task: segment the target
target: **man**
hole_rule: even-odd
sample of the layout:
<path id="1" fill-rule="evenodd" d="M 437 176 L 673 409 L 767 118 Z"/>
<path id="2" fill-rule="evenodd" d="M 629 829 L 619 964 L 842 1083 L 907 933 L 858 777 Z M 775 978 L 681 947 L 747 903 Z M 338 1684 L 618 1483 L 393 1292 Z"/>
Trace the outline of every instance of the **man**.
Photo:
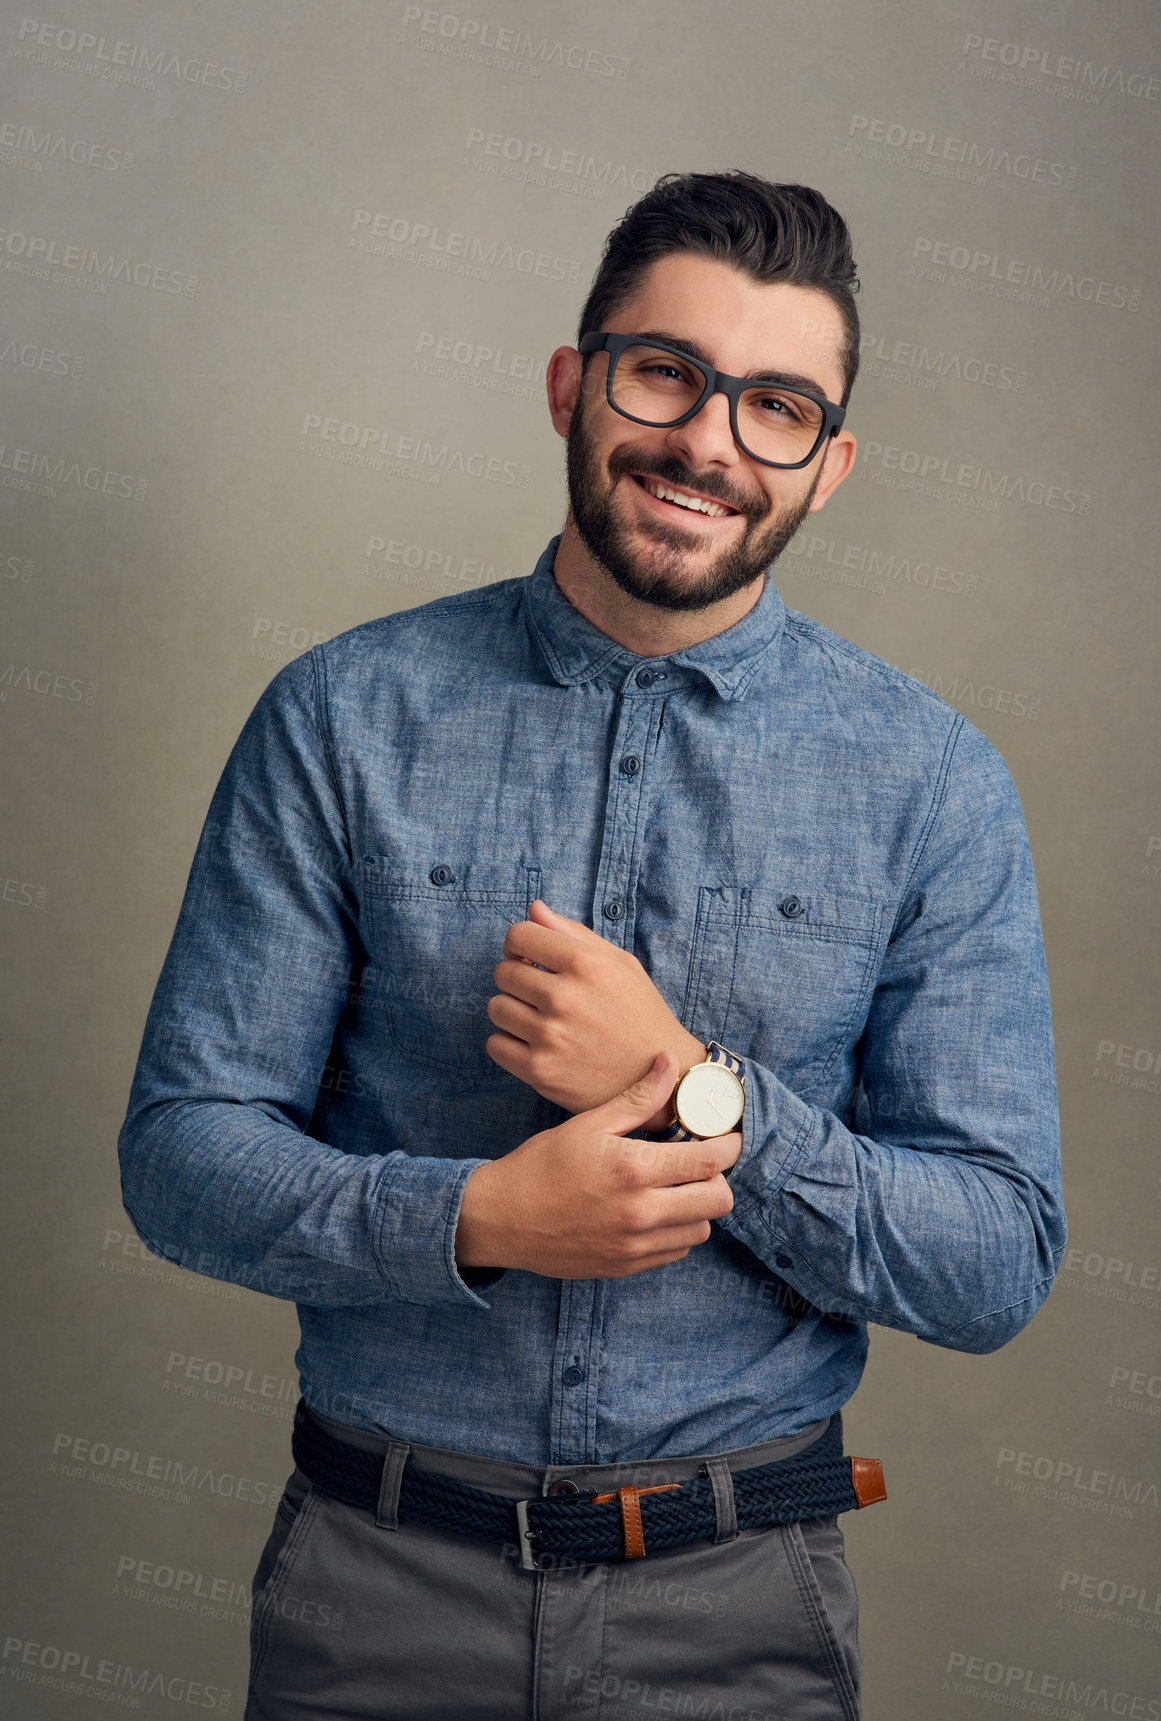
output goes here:
<path id="1" fill-rule="evenodd" d="M 214 798 L 150 1017 L 121 1145 L 126 1208 L 150 1245 L 191 1268 L 296 1300 L 302 1332 L 295 1468 L 255 1578 L 249 1718 L 652 1716 L 858 1717 L 856 1604 L 835 1515 L 883 1496 L 873 1463 L 842 1458 L 839 1411 L 859 1383 L 871 1320 L 962 1351 L 989 1352 L 1021 1330 L 1047 1293 L 1064 1244 L 1049 1012 L 1033 875 L 1019 803 L 1005 766 L 979 732 L 920 685 L 784 606 L 766 570 L 852 468 L 855 443 L 842 422 L 859 352 L 854 265 L 844 222 L 816 192 L 728 173 L 663 179 L 611 234 L 573 347 L 554 352 L 547 375 L 551 419 L 568 444 L 569 517 L 532 574 L 352 629 L 280 671 L 245 726 Z"/>

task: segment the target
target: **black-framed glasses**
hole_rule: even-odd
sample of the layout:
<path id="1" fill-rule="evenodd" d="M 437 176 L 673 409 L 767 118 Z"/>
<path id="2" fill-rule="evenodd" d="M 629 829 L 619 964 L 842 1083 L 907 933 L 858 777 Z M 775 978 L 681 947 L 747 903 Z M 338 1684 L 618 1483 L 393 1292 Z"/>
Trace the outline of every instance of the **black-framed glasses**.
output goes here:
<path id="1" fill-rule="evenodd" d="M 808 465 L 828 437 L 835 435 L 843 424 L 846 408 L 800 386 L 786 387 L 775 378 L 760 382 L 723 373 L 669 344 L 638 335 L 591 332 L 581 338 L 578 349 L 583 356 L 606 350 L 609 356 L 605 393 L 610 407 L 631 421 L 657 428 L 674 428 L 690 420 L 717 391 L 728 398 L 731 430 L 737 445 L 761 464 L 792 470 Z"/>

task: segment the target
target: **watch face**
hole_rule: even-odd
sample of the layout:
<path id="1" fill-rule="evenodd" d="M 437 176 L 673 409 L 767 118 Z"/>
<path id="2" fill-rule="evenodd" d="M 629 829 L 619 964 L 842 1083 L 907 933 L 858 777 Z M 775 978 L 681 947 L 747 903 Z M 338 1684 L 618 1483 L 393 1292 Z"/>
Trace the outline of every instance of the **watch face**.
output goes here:
<path id="1" fill-rule="evenodd" d="M 678 1120 L 684 1128 L 699 1137 L 717 1136 L 732 1131 L 742 1116 L 744 1107 L 744 1086 L 736 1074 L 720 1063 L 704 1063 L 695 1066 L 683 1077 L 676 1090 L 674 1104 Z"/>

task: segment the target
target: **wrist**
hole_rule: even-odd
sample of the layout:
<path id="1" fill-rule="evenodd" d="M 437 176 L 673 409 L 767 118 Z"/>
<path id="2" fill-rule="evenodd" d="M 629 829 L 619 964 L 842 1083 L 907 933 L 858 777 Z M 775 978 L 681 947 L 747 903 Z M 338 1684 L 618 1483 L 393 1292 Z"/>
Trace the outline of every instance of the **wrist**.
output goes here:
<path id="1" fill-rule="evenodd" d="M 500 1223 L 502 1208 L 498 1200 L 497 1175 L 499 1162 L 489 1161 L 472 1172 L 464 1186 L 455 1237 L 454 1254 L 458 1268 L 500 1269 L 508 1264 L 502 1259 L 503 1245 Z"/>
<path id="2" fill-rule="evenodd" d="M 708 1056 L 707 1046 L 682 1030 L 680 1042 L 675 1039 L 662 1049 L 673 1051 L 678 1060 L 678 1075 L 673 1087 L 664 1104 L 642 1127 L 649 1133 L 655 1133 L 669 1127 L 674 1122 L 673 1095 L 682 1076 L 694 1065 L 705 1061 Z"/>
<path id="3" fill-rule="evenodd" d="M 670 1113 L 672 1121 L 659 1132 L 663 1140 L 691 1141 L 740 1132 L 745 1111 L 745 1067 L 742 1059 L 715 1040 L 705 1048 L 705 1057 L 693 1065 L 680 1076 L 672 1095 Z"/>

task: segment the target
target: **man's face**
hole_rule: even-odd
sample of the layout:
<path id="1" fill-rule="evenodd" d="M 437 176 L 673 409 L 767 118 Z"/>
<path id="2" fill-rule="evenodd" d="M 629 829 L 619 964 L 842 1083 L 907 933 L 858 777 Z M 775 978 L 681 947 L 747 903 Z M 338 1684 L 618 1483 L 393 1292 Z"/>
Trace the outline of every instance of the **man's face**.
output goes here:
<path id="1" fill-rule="evenodd" d="M 634 424 L 609 408 L 604 391 L 609 355 L 600 352 L 590 360 L 567 432 L 567 471 L 572 515 L 585 546 L 623 591 L 640 600 L 669 610 L 699 610 L 732 595 L 759 578 L 833 486 L 825 483 L 829 441 L 806 468 L 786 470 L 765 466 L 744 453 L 732 439 L 726 396 L 714 395 L 688 423 L 669 430 Z M 717 369 L 737 376 L 775 372 L 795 377 L 833 401 L 841 397 L 842 375 L 835 343 L 820 342 L 817 330 L 835 330 L 839 313 L 825 294 L 785 284 L 758 284 L 724 263 L 681 252 L 652 264 L 631 301 L 606 321 L 607 332 L 648 334 L 674 342 L 687 342 Z M 663 486 L 715 506 L 710 515 L 656 494 Z"/>

